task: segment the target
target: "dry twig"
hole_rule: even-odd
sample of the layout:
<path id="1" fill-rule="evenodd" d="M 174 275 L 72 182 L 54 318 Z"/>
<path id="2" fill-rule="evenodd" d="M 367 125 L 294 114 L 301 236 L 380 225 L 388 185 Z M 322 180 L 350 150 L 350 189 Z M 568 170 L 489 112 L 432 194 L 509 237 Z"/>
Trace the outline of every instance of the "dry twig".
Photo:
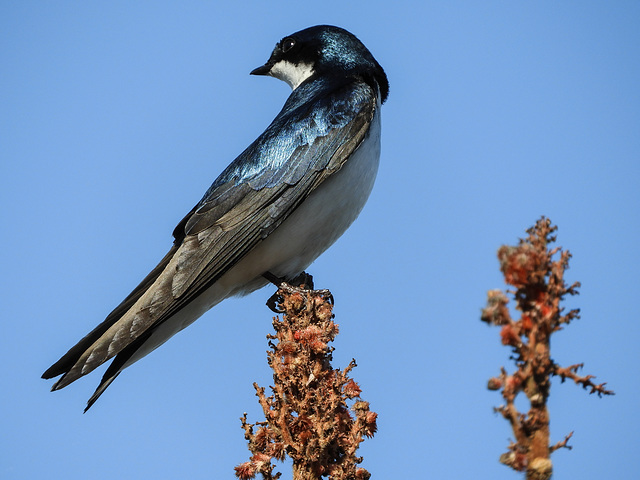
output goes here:
<path id="1" fill-rule="evenodd" d="M 569 285 L 564 282 L 564 273 L 568 266 L 571 254 L 558 247 L 549 250 L 549 244 L 555 241 L 554 233 L 557 228 L 547 219 L 543 217 L 528 232 L 528 237 L 514 247 L 502 246 L 497 253 L 506 282 L 517 289 L 511 292 L 521 315 L 518 320 L 513 320 L 507 306 L 509 300 L 501 290 L 489 291 L 487 305 L 482 312 L 481 319 L 489 324 L 502 326 L 500 333 L 502 344 L 512 347 L 517 370 L 509 375 L 503 367 L 500 375 L 489 380 L 488 389 L 501 391 L 506 404 L 494 409 L 510 422 L 516 441 L 509 446 L 507 452 L 500 457 L 500 461 L 516 470 L 527 472 L 527 479 L 548 480 L 552 473 L 551 453 L 560 448 L 572 449 L 568 444 L 571 433 L 562 441 L 550 447 L 549 436 L 549 413 L 547 407 L 551 375 L 560 376 L 563 382 L 567 377 L 599 396 L 614 394 L 603 384 L 593 384 L 591 375 L 579 376 L 576 372 L 583 364 L 561 367 L 552 360 L 550 354 L 550 335 L 579 317 L 579 310 L 575 309 L 565 313 L 560 304 L 566 295 L 577 295 L 579 282 Z M 529 399 L 531 409 L 525 414 L 520 413 L 515 406 L 515 397 L 523 391 Z"/>

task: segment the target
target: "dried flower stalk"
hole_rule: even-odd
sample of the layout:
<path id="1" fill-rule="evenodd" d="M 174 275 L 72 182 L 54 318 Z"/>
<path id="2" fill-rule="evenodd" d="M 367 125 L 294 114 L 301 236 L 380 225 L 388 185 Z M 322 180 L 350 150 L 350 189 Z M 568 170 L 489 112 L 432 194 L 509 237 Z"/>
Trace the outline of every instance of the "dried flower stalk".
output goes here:
<path id="1" fill-rule="evenodd" d="M 517 370 L 509 375 L 503 367 L 500 375 L 489 380 L 488 385 L 489 390 L 500 390 L 506 404 L 496 408 L 510 423 L 515 439 L 509 446 L 507 452 L 500 457 L 500 461 L 518 471 L 526 471 L 526 479 L 549 480 L 552 474 L 551 453 L 560 448 L 572 448 L 567 444 L 572 432 L 562 441 L 550 447 L 549 416 L 547 407 L 552 375 L 560 376 L 563 381 L 568 378 L 599 396 L 614 394 L 605 388 L 605 383 L 594 384 L 592 375 L 581 376 L 576 373 L 582 364 L 561 367 L 552 360 L 550 354 L 550 335 L 579 317 L 579 309 L 573 309 L 566 313 L 560 305 L 565 296 L 578 294 L 579 281 L 569 286 L 564 281 L 564 273 L 568 266 L 571 254 L 558 247 L 549 250 L 549 244 L 557 240 L 553 234 L 558 229 L 547 219 L 543 217 L 528 231 L 528 238 L 521 239 L 517 247 L 503 246 L 498 251 L 500 266 L 506 282 L 517 289 L 511 292 L 521 315 L 518 320 L 513 320 L 507 306 L 509 300 L 501 290 L 489 290 L 487 306 L 482 312 L 481 319 L 488 324 L 502 326 L 500 334 L 502 344 L 512 347 Z M 520 413 L 515 406 L 515 398 L 521 392 L 525 393 L 530 403 L 530 410 L 525 414 Z"/>
<path id="2" fill-rule="evenodd" d="M 333 480 L 367 480 L 371 474 L 358 466 L 363 460 L 355 454 L 364 437 L 372 437 L 376 431 L 376 414 L 370 410 L 369 403 L 360 399 L 361 389 L 355 381 L 349 378 L 349 373 L 356 365 L 354 360 L 343 370 L 334 369 L 330 364 L 333 348 L 328 346 L 338 333 L 338 326 L 333 320 L 331 294 L 327 291 L 295 288 L 282 284 L 275 296 L 276 301 L 269 304 L 278 306 L 283 318 L 273 317 L 274 335 L 269 335 L 268 363 L 273 370 L 274 385 L 271 389 L 272 394 L 267 396 L 264 388 L 254 384 L 266 421 L 253 424 L 247 423 L 246 412 L 241 419 L 249 449 L 252 455 L 249 461 L 235 467 L 237 477 L 244 480 L 252 478 L 259 473 L 266 480 L 278 479 L 281 473 L 275 473 L 273 459 L 283 461 L 286 455 L 293 459 L 293 480 L 313 480 L 327 477 Z M 304 281 L 313 288 L 309 276 Z M 346 402 L 353 402 L 350 410 Z"/>

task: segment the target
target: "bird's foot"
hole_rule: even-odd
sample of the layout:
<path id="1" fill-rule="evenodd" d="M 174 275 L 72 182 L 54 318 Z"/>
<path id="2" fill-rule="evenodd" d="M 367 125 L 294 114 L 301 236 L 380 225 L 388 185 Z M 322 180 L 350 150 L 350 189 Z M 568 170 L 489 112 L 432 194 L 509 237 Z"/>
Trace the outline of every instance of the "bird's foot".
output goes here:
<path id="1" fill-rule="evenodd" d="M 305 272 L 303 272 L 289 281 L 287 281 L 268 272 L 262 275 L 272 283 L 278 287 L 278 291 L 269 298 L 266 304 L 274 313 L 285 313 L 278 305 L 283 303 L 283 298 L 279 291 L 289 294 L 294 293 L 299 293 L 306 297 L 306 295 L 311 293 L 328 297 L 330 304 L 334 303 L 333 297 L 331 293 L 328 289 L 314 290 L 313 277 Z"/>

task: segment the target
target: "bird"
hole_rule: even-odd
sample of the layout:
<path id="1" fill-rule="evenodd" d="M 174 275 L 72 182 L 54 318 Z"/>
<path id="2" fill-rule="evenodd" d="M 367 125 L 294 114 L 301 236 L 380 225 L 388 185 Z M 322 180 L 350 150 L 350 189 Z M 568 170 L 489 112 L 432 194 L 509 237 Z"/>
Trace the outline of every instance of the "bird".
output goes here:
<path id="1" fill-rule="evenodd" d="M 85 412 L 91 407 L 122 371 L 158 347 L 226 298 L 245 295 L 265 286 L 271 279 L 294 279 L 340 237 L 359 215 L 371 192 L 376 178 L 380 159 L 381 106 L 387 99 L 390 84 L 383 69 L 359 38 L 342 28 L 326 24 L 304 29 L 283 38 L 277 43 L 266 63 L 249 72 L 253 75 L 274 77 L 287 83 L 292 90 L 283 107 L 263 133 L 223 170 L 196 205 L 174 228 L 172 246 L 162 260 L 120 304 L 96 327 L 44 372 L 41 378 L 50 379 L 61 376 L 52 386 L 52 392 L 65 387 L 112 359 L 97 388 L 88 401 Z"/>

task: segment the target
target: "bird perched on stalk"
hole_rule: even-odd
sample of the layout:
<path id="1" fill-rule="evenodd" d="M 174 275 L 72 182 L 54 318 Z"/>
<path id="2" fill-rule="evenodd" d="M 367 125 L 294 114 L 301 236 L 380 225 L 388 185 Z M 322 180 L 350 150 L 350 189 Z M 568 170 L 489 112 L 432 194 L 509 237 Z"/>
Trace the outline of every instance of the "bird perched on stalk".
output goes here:
<path id="1" fill-rule="evenodd" d="M 286 280 L 297 276 L 342 235 L 359 214 L 370 194 L 377 174 L 380 152 L 380 106 L 387 98 L 389 87 L 384 71 L 366 47 L 352 34 L 341 28 L 323 25 L 307 28 L 284 38 L 277 43 L 268 61 L 250 74 L 272 76 L 288 83 L 293 90 L 280 112 L 264 132 L 220 174 L 197 205 L 175 227 L 173 246 L 161 261 L 104 321 L 82 339 L 42 375 L 47 379 L 62 375 L 51 389 L 61 389 L 113 358 L 98 387 L 88 402 L 87 410 L 123 370 L 162 344 L 226 298 L 250 293 L 276 278 Z"/>

